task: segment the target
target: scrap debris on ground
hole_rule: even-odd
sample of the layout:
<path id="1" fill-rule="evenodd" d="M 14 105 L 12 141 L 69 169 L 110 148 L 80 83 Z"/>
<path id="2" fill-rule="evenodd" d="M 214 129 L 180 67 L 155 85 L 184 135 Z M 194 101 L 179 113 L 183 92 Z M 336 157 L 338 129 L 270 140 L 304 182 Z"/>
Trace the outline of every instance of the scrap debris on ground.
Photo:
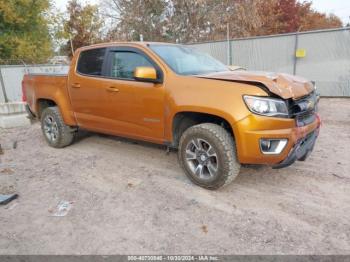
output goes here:
<path id="1" fill-rule="evenodd" d="M 0 205 L 5 205 L 9 203 L 13 200 L 17 198 L 19 196 L 16 194 L 6 195 L 0 194 Z"/>

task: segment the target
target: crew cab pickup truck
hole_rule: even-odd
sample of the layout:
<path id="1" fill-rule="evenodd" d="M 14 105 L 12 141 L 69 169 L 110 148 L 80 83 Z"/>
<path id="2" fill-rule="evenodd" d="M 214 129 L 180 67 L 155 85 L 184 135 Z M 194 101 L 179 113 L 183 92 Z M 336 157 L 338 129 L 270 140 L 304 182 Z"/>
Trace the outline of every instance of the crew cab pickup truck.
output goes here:
<path id="1" fill-rule="evenodd" d="M 319 132 L 320 120 L 317 114 L 317 97 L 314 84 L 302 78 L 285 74 L 266 73 L 237 70 L 233 71 L 223 64 L 208 55 L 183 45 L 145 42 L 132 42 L 128 43 L 106 43 L 81 48 L 76 51 L 72 59 L 68 75 L 44 75 L 26 74 L 23 80 L 23 98 L 27 103 L 28 112 L 41 121 L 43 135 L 50 146 L 57 148 L 65 147 L 73 143 L 77 130 L 82 129 L 156 143 L 177 149 L 179 162 L 188 177 L 196 184 L 208 189 L 216 189 L 228 184 L 239 174 L 241 164 L 269 165 L 275 168 L 287 167 L 297 160 L 304 161 L 312 150 Z"/>

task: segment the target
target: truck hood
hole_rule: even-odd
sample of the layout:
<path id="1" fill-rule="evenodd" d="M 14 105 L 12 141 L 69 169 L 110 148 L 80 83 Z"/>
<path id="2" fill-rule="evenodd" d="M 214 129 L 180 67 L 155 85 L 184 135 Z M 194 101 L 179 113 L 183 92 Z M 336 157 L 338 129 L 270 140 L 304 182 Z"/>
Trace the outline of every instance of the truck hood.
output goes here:
<path id="1" fill-rule="evenodd" d="M 291 75 L 282 73 L 256 72 L 248 71 L 230 71 L 226 72 L 220 72 L 197 76 L 202 78 L 219 80 L 228 81 L 248 83 L 255 84 L 261 84 L 265 86 L 270 92 L 284 99 L 297 99 L 305 96 L 311 93 L 314 89 L 313 84 L 309 81 L 301 77 Z"/>

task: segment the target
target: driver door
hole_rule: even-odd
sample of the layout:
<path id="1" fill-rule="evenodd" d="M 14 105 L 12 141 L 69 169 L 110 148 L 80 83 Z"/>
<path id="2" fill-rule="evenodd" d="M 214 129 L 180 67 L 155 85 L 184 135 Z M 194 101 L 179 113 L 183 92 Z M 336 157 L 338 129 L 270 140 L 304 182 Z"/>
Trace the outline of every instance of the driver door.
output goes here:
<path id="1" fill-rule="evenodd" d="M 164 88 L 163 83 L 153 83 L 134 80 L 133 74 L 136 67 L 154 67 L 158 73 L 160 78 L 162 73 L 158 65 L 144 52 L 136 48 L 120 47 L 108 49 L 106 74 L 109 80 L 110 90 L 104 94 L 104 106 L 107 110 L 102 114 L 107 123 L 105 127 L 110 132 L 126 136 L 147 140 L 161 142 L 164 138 Z"/>

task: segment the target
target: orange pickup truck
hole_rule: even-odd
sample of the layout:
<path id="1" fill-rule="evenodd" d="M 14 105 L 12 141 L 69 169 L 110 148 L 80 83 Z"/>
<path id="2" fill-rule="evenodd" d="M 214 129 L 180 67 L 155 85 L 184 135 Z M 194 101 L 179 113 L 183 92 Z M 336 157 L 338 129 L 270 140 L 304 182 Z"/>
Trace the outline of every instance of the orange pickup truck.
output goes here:
<path id="1" fill-rule="evenodd" d="M 29 114 L 40 119 L 43 133 L 48 144 L 53 147 L 60 148 L 70 145 L 79 129 L 83 129 L 161 144 L 178 149 L 179 162 L 186 174 L 194 183 L 208 189 L 216 189 L 228 184 L 239 174 L 241 164 L 266 164 L 276 168 L 286 167 L 298 160 L 305 160 L 313 148 L 319 132 L 320 121 L 316 112 L 318 100 L 314 84 L 302 78 L 285 74 L 264 73 L 239 70 L 233 71 L 223 64 L 208 55 L 182 45 L 145 42 L 133 42 L 129 43 L 109 43 L 95 45 L 78 49 L 74 54 L 68 75 L 25 75 L 23 81 L 23 98 L 27 103 L 27 109 Z"/>

